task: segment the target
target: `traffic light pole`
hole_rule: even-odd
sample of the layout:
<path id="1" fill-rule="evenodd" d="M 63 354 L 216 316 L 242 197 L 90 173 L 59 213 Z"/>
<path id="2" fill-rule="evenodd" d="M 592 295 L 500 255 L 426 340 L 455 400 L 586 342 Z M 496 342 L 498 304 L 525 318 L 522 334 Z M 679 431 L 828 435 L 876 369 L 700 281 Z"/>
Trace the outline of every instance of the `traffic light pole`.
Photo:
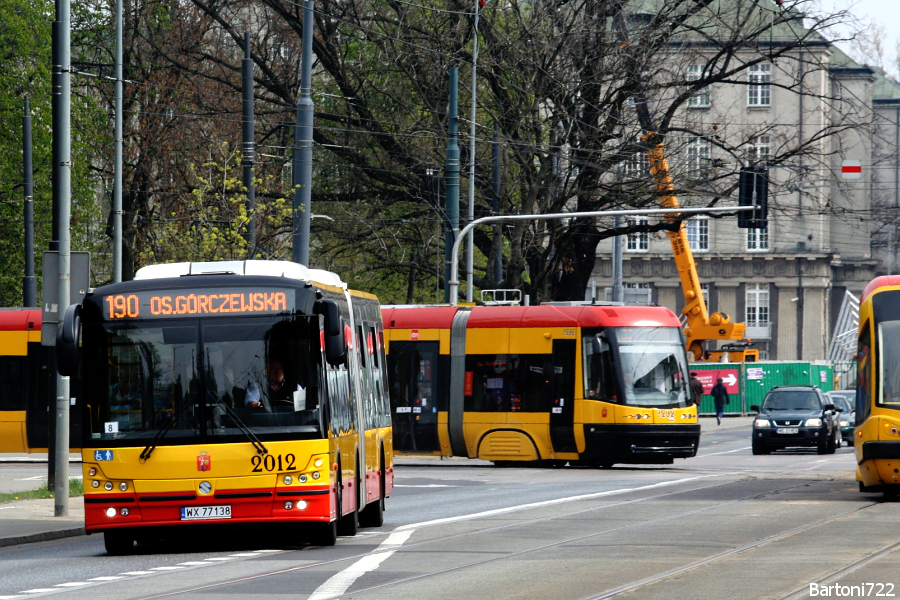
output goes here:
<path id="1" fill-rule="evenodd" d="M 467 233 L 480 224 L 521 220 L 549 220 L 569 218 L 609 217 L 628 216 L 661 215 L 676 219 L 679 215 L 688 215 L 757 210 L 757 206 L 746 207 L 716 207 L 688 209 L 684 208 L 672 209 L 643 209 L 581 212 L 555 213 L 535 215 L 507 215 L 483 217 L 470 222 L 460 232 L 452 247 L 451 256 L 450 279 L 450 303 L 454 306 L 458 305 L 459 280 L 458 276 L 459 260 L 458 253 L 460 244 Z"/>

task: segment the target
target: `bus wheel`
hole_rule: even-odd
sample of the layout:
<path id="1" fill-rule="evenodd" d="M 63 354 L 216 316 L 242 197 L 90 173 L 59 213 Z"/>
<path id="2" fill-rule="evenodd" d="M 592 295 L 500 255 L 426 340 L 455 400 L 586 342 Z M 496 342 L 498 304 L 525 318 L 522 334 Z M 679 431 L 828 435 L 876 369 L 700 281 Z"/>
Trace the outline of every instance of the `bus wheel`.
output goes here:
<path id="1" fill-rule="evenodd" d="M 104 542 L 106 550 L 109 555 L 125 555 L 130 554 L 133 550 L 135 541 L 133 535 L 128 530 L 109 530 L 104 533 Z"/>
<path id="2" fill-rule="evenodd" d="M 334 546 L 337 539 L 337 521 L 332 521 L 328 523 L 318 523 L 310 525 L 311 529 L 310 540 L 310 544 L 317 546 Z"/>
<path id="3" fill-rule="evenodd" d="M 338 521 L 337 532 L 339 536 L 351 537 L 357 535 L 359 528 L 359 518 L 358 506 L 356 506 L 350 513 L 340 516 Z M 339 489 L 342 489 L 342 483 L 339 479 Z M 343 509 L 339 508 L 339 513 Z"/>

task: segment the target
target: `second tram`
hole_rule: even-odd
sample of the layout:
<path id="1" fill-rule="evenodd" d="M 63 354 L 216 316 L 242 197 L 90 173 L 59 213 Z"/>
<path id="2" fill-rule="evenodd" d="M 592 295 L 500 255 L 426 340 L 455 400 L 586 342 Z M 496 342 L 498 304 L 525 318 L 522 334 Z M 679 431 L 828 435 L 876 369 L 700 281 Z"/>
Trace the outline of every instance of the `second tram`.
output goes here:
<path id="1" fill-rule="evenodd" d="M 86 532 L 104 534 L 108 553 L 130 553 L 135 541 L 165 539 L 166 531 L 193 525 L 277 523 L 287 542 L 304 537 L 319 545 L 334 545 L 337 535 L 355 535 L 359 526 L 381 526 L 385 500 L 393 486 L 393 457 L 380 306 L 373 295 L 348 290 L 336 275 L 285 262 L 266 261 L 160 264 L 139 270 L 134 281 L 103 286 L 89 293 L 82 303 L 69 308 L 56 345 L 60 371 L 82 381 L 76 407 L 84 415 L 82 443 Z"/>
<path id="2" fill-rule="evenodd" d="M 688 364 L 678 318 L 666 307 L 543 304 L 538 306 L 399 306 L 382 308 L 388 345 L 395 451 L 476 458 L 502 463 L 510 461 L 534 461 L 553 465 L 570 464 L 608 467 L 616 463 L 667 464 L 696 455 L 700 434 L 697 411 L 690 395 Z"/>
<path id="3" fill-rule="evenodd" d="M 887 495 L 900 495 L 900 276 L 883 276 L 875 279 L 867 285 L 860 299 L 859 312 L 859 337 L 857 361 L 858 376 L 856 398 L 856 426 L 854 432 L 854 444 L 857 467 L 856 477 L 862 492 L 883 492 Z"/>

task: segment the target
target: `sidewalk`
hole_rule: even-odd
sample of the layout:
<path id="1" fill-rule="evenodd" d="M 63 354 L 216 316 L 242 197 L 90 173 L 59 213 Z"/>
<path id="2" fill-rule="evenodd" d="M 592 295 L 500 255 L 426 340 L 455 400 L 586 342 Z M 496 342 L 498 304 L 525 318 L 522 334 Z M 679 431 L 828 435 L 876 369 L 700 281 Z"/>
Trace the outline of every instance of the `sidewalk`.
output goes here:
<path id="1" fill-rule="evenodd" d="M 84 505 L 82 497 L 69 498 L 68 507 L 68 515 L 61 517 L 54 517 L 54 499 L 24 500 L 0 504 L 0 547 L 43 541 L 84 534 Z M 18 464 L 47 463 L 48 458 L 46 454 L 17 454 L 10 453 L 0 455 L 0 470 L 6 464 Z M 81 454 L 71 453 L 69 457 L 70 464 L 81 463 Z"/>

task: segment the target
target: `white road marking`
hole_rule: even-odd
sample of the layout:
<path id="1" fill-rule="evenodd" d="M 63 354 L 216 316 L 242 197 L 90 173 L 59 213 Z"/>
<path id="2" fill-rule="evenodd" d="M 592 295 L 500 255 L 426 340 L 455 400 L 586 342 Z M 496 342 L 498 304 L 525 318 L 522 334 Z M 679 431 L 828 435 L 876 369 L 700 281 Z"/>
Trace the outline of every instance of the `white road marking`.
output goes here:
<path id="1" fill-rule="evenodd" d="M 161 571 L 180 570 L 184 568 L 185 567 L 177 566 L 162 566 L 160 567 L 154 567 L 149 570 L 154 571 Z"/>
<path id="2" fill-rule="evenodd" d="M 59 584 L 55 584 L 55 587 L 78 587 L 82 586 L 91 585 L 89 582 L 85 581 L 86 582 L 71 582 Z"/>
<path id="3" fill-rule="evenodd" d="M 476 519 L 525 510 L 614 495 L 663 487 L 714 477 L 719 477 L 723 474 L 709 474 L 631 488 L 627 488 L 567 497 L 491 510 L 482 512 L 445 518 L 397 527 L 394 531 L 400 531 Z"/>
<path id="4" fill-rule="evenodd" d="M 124 572 L 120 574 L 123 575 L 136 576 L 139 575 L 149 575 L 154 573 L 151 571 L 134 571 L 132 572 Z"/>
<path id="5" fill-rule="evenodd" d="M 100 576 L 102 577 L 97 577 L 89 579 L 88 581 L 111 581 L 115 580 L 124 579 L 124 577 L 120 576 Z"/>
<path id="6" fill-rule="evenodd" d="M 743 447 L 733 450 L 729 451 L 725 451 L 714 453 L 703 453 L 705 454 L 695 456 L 694 459 L 703 458 L 705 457 L 718 455 L 737 452 L 747 450 L 752 448 L 748 445 L 747 447 Z"/>
<path id="7" fill-rule="evenodd" d="M 51 592 L 58 592 L 58 590 L 51 588 L 35 588 L 37 589 L 26 590 L 20 593 L 25 594 L 31 594 Z"/>
<path id="8" fill-rule="evenodd" d="M 309 600 L 324 600 L 340 596 L 361 576 L 378 568 L 381 563 L 392 555 L 412 535 L 413 531 L 408 529 L 401 532 L 394 532 L 368 556 L 364 557 L 349 567 L 333 576 L 319 587 L 309 598 Z"/>
<path id="9" fill-rule="evenodd" d="M 229 561 L 233 559 L 230 557 L 211 557 L 204 560 L 211 561 Z"/>
<path id="10" fill-rule="evenodd" d="M 457 486 L 442 484 L 432 484 L 412 485 L 394 484 L 393 487 L 398 488 L 440 488 L 459 487 Z"/>
<path id="11" fill-rule="evenodd" d="M 208 565 L 213 564 L 208 562 L 202 561 L 187 561 L 189 562 L 178 563 L 179 565 L 186 566 L 191 566 Z"/>
<path id="12" fill-rule="evenodd" d="M 14 479 L 16 480 L 14 481 L 38 481 L 45 480 L 46 476 L 41 475 L 43 476 L 35 476 L 27 478 Z"/>

